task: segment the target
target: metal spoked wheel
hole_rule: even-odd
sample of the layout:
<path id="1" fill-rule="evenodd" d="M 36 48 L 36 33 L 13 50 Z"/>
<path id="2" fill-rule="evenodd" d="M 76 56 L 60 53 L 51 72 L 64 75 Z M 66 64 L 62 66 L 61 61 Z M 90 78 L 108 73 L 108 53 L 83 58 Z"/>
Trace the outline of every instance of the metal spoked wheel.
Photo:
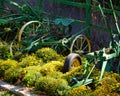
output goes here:
<path id="1" fill-rule="evenodd" d="M 37 39 L 39 34 L 43 34 L 41 33 L 42 29 L 41 27 L 42 23 L 38 21 L 31 21 L 26 23 L 25 23 L 20 30 L 18 34 L 18 40 L 19 46 L 21 50 L 25 48 L 25 46 L 27 47 L 28 46 L 32 43 L 31 42 Z M 24 44 L 24 47 L 21 46 L 23 46 Z"/>
<path id="2" fill-rule="evenodd" d="M 82 64 L 82 62 L 79 54 L 74 53 L 70 53 L 67 57 L 64 64 L 64 73 L 65 73 L 74 69 Z"/>
<path id="3" fill-rule="evenodd" d="M 73 53 L 77 53 L 81 55 L 87 53 L 89 53 L 91 51 L 91 47 L 90 42 L 86 36 L 82 35 L 78 35 L 73 41 L 70 48 L 70 52 Z"/>

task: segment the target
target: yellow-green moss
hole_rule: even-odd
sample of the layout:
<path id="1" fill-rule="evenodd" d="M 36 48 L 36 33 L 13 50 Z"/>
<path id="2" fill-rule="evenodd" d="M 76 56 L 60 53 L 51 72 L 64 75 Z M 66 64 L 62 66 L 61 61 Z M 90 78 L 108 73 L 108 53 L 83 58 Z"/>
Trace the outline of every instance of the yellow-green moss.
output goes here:
<path id="1" fill-rule="evenodd" d="M 19 79 L 19 81 L 22 80 L 22 79 L 24 75 L 24 73 L 23 68 L 17 67 L 13 67 L 9 68 L 9 69 L 5 71 L 5 76 L 4 77 L 5 81 L 7 81 L 13 84 L 17 82 Z"/>
<path id="2" fill-rule="evenodd" d="M 40 72 L 44 75 L 48 75 L 52 72 L 57 71 L 59 72 L 63 70 L 63 63 L 59 61 L 52 61 L 47 63 L 41 67 L 41 71 Z"/>
<path id="3" fill-rule="evenodd" d="M 110 76 L 109 78 L 109 76 L 104 78 L 103 78 L 101 82 L 100 81 L 97 87 L 96 85 L 96 89 L 93 91 L 93 95 L 94 94 L 102 96 L 105 95 L 105 96 L 108 95 L 113 96 L 114 93 L 120 93 L 119 91 L 120 89 L 120 83 L 114 78 Z"/>
<path id="4" fill-rule="evenodd" d="M 31 66 L 24 68 L 24 74 L 25 72 L 24 76 L 23 80 L 22 80 L 25 85 L 28 86 L 34 86 L 35 82 L 41 77 L 42 77 L 42 73 L 41 75 L 40 70 L 41 69 L 39 65 L 37 66 Z"/>
<path id="5" fill-rule="evenodd" d="M 62 77 L 63 75 L 63 73 L 58 71 L 53 71 L 51 72 L 50 72 L 48 76 L 54 78 L 58 79 Z"/>
<path id="6" fill-rule="evenodd" d="M 69 96 L 89 96 L 88 93 L 90 90 L 84 85 L 80 85 L 82 86 L 79 86 L 70 90 L 69 91 Z"/>
<path id="7" fill-rule="evenodd" d="M 44 92 L 48 93 L 49 96 L 60 96 L 59 93 L 60 91 L 64 91 L 66 89 L 70 88 L 68 85 L 67 81 L 63 79 L 57 79 L 49 77 L 45 76 L 47 77 L 42 77 L 36 82 L 35 87 L 36 89 Z"/>
<path id="8" fill-rule="evenodd" d="M 0 63 L 1 61 L 0 66 L 0 76 L 4 76 L 4 74 L 6 70 L 12 67 L 14 67 L 18 66 L 18 62 L 14 60 L 9 59 L 7 60 L 1 60 Z"/>
<path id="9" fill-rule="evenodd" d="M 70 85 L 72 84 L 73 80 L 74 77 L 78 77 L 83 78 L 83 66 L 80 66 L 71 71 L 65 73 L 61 78 L 66 79 Z"/>
<path id="10" fill-rule="evenodd" d="M 23 68 L 25 73 L 29 72 L 30 71 L 39 71 L 40 73 L 41 67 L 40 65 L 33 65 L 35 66 L 30 66 Z"/>
<path id="11" fill-rule="evenodd" d="M 42 63 L 42 59 L 36 59 L 36 56 L 34 55 L 26 55 L 26 57 L 22 58 L 21 62 L 19 62 L 19 66 L 24 67 L 22 68 L 29 66 L 37 65 L 41 65 Z"/>
<path id="12" fill-rule="evenodd" d="M 112 77 L 116 79 L 118 83 L 119 81 L 120 83 L 120 75 L 116 73 L 112 73 L 111 76 Z"/>
<path id="13" fill-rule="evenodd" d="M 57 54 L 57 52 L 51 48 L 43 48 L 39 49 L 37 52 L 36 50 L 36 54 L 37 58 L 42 58 L 43 60 L 43 62 L 48 62 L 53 60 L 57 60 L 62 61 L 64 57 L 60 56 L 62 55 Z"/>

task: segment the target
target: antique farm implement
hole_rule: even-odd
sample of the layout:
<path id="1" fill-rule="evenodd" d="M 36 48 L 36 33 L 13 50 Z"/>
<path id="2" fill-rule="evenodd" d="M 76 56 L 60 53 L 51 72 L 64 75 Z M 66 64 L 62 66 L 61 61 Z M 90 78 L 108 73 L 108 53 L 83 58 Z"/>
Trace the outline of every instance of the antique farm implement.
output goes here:
<path id="1" fill-rule="evenodd" d="M 71 28 L 70 24 L 75 22 L 75 21 L 71 19 L 70 19 L 59 18 L 55 19 L 54 23 L 48 24 L 48 22 L 46 23 L 42 23 L 38 21 L 31 21 L 24 24 L 18 34 L 18 39 L 19 45 L 21 49 L 19 50 L 28 52 L 30 51 L 37 50 L 37 49 L 42 47 L 47 46 L 51 47 L 58 51 L 59 53 L 64 54 L 68 49 L 68 52 L 72 51 L 76 49 L 73 45 L 75 45 L 74 42 L 76 41 L 75 38 L 77 35 L 77 38 L 82 40 L 81 43 L 84 42 L 84 47 L 85 48 L 81 47 L 84 52 L 86 51 L 87 53 L 90 52 L 91 49 L 89 40 L 83 35 L 79 35 L 86 31 L 89 27 L 87 27 L 83 29 L 77 33 L 72 35 L 70 32 Z M 69 22 L 70 23 L 65 23 L 65 22 Z M 71 45 L 72 40 L 73 42 Z M 23 45 L 25 46 L 20 46 Z"/>
<path id="2" fill-rule="evenodd" d="M 87 59 L 85 67 L 83 74 L 83 75 L 87 74 L 87 76 L 80 80 L 79 81 L 76 77 L 72 79 L 77 83 L 71 87 L 76 87 L 82 85 L 86 85 L 92 83 L 93 79 L 90 79 L 90 76 L 97 64 L 101 65 L 100 71 L 101 70 L 100 74 L 99 81 L 101 81 L 103 77 L 105 71 L 111 71 L 112 67 L 114 67 L 116 68 L 116 69 L 115 73 L 116 71 L 119 75 L 120 71 L 120 32 L 116 17 L 116 14 L 113 7 L 112 1 L 110 0 L 111 8 L 112 12 L 114 15 L 115 22 L 116 24 L 117 31 L 115 34 L 113 31 L 110 27 L 108 21 L 106 19 L 104 12 L 102 8 L 99 3 L 99 8 L 102 15 L 105 23 L 106 25 L 107 30 L 110 34 L 111 39 L 109 45 L 109 47 L 108 48 L 104 48 L 98 51 L 93 52 L 85 54 L 80 54 L 83 53 L 87 53 L 79 49 L 77 49 L 73 50 L 67 57 L 64 64 L 64 72 L 67 72 L 71 70 L 76 67 L 80 66 L 80 64 L 82 64 L 81 56 L 85 57 Z M 77 47 L 82 49 L 82 45 L 84 45 L 84 41 L 82 44 L 81 41 L 79 38 L 80 37 L 76 37 L 73 42 L 72 48 L 76 48 Z M 90 71 L 88 73 L 87 66 L 88 68 L 88 63 L 90 64 L 91 62 L 94 63 L 94 64 Z M 117 66 L 115 67 L 114 60 L 116 58 L 118 59 L 117 64 Z M 79 43 L 80 45 L 77 44 Z"/>
<path id="3" fill-rule="evenodd" d="M 81 39 L 81 38 L 83 39 L 84 38 L 83 42 L 86 42 L 87 46 L 84 47 L 86 48 L 80 49 L 86 51 L 86 53 L 90 52 L 91 49 L 89 40 L 83 35 L 79 35 L 83 33 L 86 34 L 90 33 L 89 32 L 90 26 L 90 10 L 89 12 L 90 6 L 87 7 L 83 6 L 86 10 L 86 16 L 87 20 L 85 21 L 77 20 L 69 18 L 60 17 L 45 13 L 42 7 L 42 0 L 38 0 L 38 8 L 33 8 L 30 3 L 26 0 L 23 0 L 24 4 L 20 4 L 11 0 L 5 0 L 6 3 L 10 4 L 10 6 L 14 6 L 18 8 L 20 12 L 20 14 L 15 14 L 15 13 L 4 16 L 0 18 L 0 24 L 13 24 L 17 30 L 15 34 L 18 36 L 13 36 L 16 38 L 13 38 L 11 43 L 10 46 L 10 52 L 13 56 L 15 54 L 13 53 L 17 51 L 24 52 L 29 52 L 37 50 L 39 48 L 48 46 L 53 48 L 59 52 L 57 53 L 65 54 L 65 55 L 73 51 L 71 50 L 75 50 L 74 46 L 73 45 L 75 44 L 71 44 L 74 40 L 76 36 Z M 82 24 L 86 26 L 81 30 L 75 34 L 72 34 L 71 31 L 72 29 L 71 24 L 74 24 L 72 23 L 78 24 Z M 65 3 L 64 0 L 51 0 L 49 1 L 54 2 Z M 89 0 L 86 0 L 87 4 L 91 3 L 89 1 Z M 65 2 L 68 4 L 72 4 L 69 1 Z M 14 28 L 8 28 L 12 31 L 13 31 Z M 1 36 L 5 34 L 2 31 Z M 5 13 L 6 11 L 10 11 L 6 9 L 5 8 Z M 76 3 L 75 6 L 77 5 Z M 4 5 L 3 8 L 4 10 Z M 14 23 L 15 22 L 17 23 Z"/>

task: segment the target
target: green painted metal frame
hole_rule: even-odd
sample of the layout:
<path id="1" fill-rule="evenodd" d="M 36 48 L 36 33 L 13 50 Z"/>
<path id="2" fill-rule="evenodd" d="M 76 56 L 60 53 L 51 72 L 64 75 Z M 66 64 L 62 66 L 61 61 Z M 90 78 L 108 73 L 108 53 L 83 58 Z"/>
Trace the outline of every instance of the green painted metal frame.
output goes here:
<path id="1" fill-rule="evenodd" d="M 102 30 L 109 32 L 111 37 L 111 43 L 112 45 L 109 47 L 111 48 L 115 51 L 114 52 L 109 54 L 106 54 L 104 47 L 103 50 L 100 50 L 97 55 L 98 56 L 94 55 L 97 53 L 95 52 L 91 53 L 86 55 L 86 57 L 88 56 L 89 58 L 89 55 L 94 57 L 93 58 L 93 59 L 97 59 L 99 60 L 95 62 L 101 61 L 102 63 L 102 67 L 99 80 L 101 81 L 105 70 L 107 70 L 107 67 L 110 67 L 106 65 L 108 65 L 108 60 L 112 59 L 116 57 L 119 57 L 120 55 L 120 39 L 117 43 L 117 44 L 112 44 L 114 43 L 115 43 L 113 39 L 113 36 L 111 35 L 116 34 L 119 36 L 119 40 L 120 38 L 120 31 L 119 26 L 117 22 L 117 16 L 115 15 L 119 15 L 120 17 L 120 11 L 114 10 L 114 8 L 112 4 L 112 1 L 110 0 L 110 3 L 112 8 L 110 9 L 106 8 L 102 8 L 99 3 L 99 6 L 95 6 L 91 4 L 91 0 L 86 0 L 86 3 L 75 2 L 66 0 L 52 0 L 50 1 L 61 3 L 67 5 L 73 6 L 76 7 L 85 8 L 86 12 L 86 21 L 81 21 L 84 22 L 85 22 L 86 27 L 90 27 L 87 29 L 87 33 L 89 37 L 90 35 L 90 28 L 92 27 Z M 91 10 L 96 10 L 100 12 L 102 14 L 106 27 L 105 27 L 98 25 L 92 24 L 91 21 L 92 20 L 91 17 Z M 106 20 L 105 16 L 104 18 L 106 12 L 108 14 L 113 14 L 115 21 L 115 23 L 117 30 L 115 30 L 111 29 L 107 21 Z M 77 82 L 76 84 L 72 86 L 73 88 L 84 84 L 84 85 L 88 84 L 92 82 L 92 79 L 89 79 L 89 77 L 93 69 L 95 68 L 95 64 L 91 70 L 90 74 L 89 73 L 87 77 L 84 81 L 84 79 L 80 81 L 76 80 L 78 79 L 74 80 Z M 119 64 L 118 68 L 120 66 L 120 62 L 119 60 Z M 116 45 L 117 47 L 117 48 L 115 47 Z"/>
<path id="2" fill-rule="evenodd" d="M 91 16 L 91 0 L 86 0 L 86 6 L 87 4 L 86 9 L 86 26 L 92 26 L 91 25 L 91 19 L 92 21 Z M 89 27 L 87 31 L 88 37 L 90 36 L 90 27 Z"/>
<path id="3" fill-rule="evenodd" d="M 75 7 L 84 8 L 86 11 L 86 21 L 78 20 L 79 23 L 84 22 L 88 27 L 88 25 L 92 27 L 96 28 L 100 30 L 108 31 L 106 27 L 100 25 L 92 24 L 91 21 L 92 20 L 91 17 L 91 10 L 96 10 L 100 12 L 100 10 L 99 6 L 96 6 L 91 4 L 91 0 L 86 0 L 86 3 L 76 2 L 71 1 L 67 0 L 50 0 L 50 1 L 59 3 L 71 6 Z M 102 9 L 104 13 L 113 14 L 113 10 L 111 9 L 106 8 L 102 8 Z M 114 11 L 116 15 L 120 15 L 120 11 L 116 10 L 114 10 Z M 117 30 L 115 30 L 111 29 L 113 32 L 117 34 Z M 90 27 L 88 30 L 88 34 L 90 35 Z"/>

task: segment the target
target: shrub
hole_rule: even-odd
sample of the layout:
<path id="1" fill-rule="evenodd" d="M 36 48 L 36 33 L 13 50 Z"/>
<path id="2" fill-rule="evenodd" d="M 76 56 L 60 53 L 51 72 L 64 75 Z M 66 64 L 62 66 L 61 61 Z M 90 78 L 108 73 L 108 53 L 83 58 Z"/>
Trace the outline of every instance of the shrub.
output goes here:
<path id="1" fill-rule="evenodd" d="M 19 65 L 24 68 L 28 66 L 31 66 L 38 65 L 42 64 L 42 59 L 36 59 L 35 55 L 26 55 L 26 57 L 22 58 L 21 62 L 19 62 Z"/>
<path id="2" fill-rule="evenodd" d="M 62 63 L 59 61 L 52 61 L 50 62 L 49 62 L 42 66 L 40 72 L 44 75 L 48 75 L 52 72 L 56 71 L 60 71 L 58 72 L 62 71 L 63 67 L 63 63 Z"/>
<path id="3" fill-rule="evenodd" d="M 24 75 L 23 69 L 20 67 L 13 67 L 9 68 L 9 69 L 5 71 L 5 74 L 4 79 L 9 82 L 13 84 L 17 82 L 17 81 L 22 79 Z"/>
<path id="4" fill-rule="evenodd" d="M 64 58 L 58 54 L 57 53 L 56 51 L 50 48 L 41 48 L 43 49 L 38 49 L 40 50 L 36 51 L 36 55 L 38 58 L 42 58 L 43 60 L 43 62 L 48 62 L 52 60 L 61 60 L 61 58 Z"/>
<path id="5" fill-rule="evenodd" d="M 10 68 L 18 66 L 18 62 L 17 61 L 8 59 L 9 60 L 1 60 L 0 63 L 0 75 L 1 77 L 4 76 L 5 71 Z"/>
<path id="6" fill-rule="evenodd" d="M 28 86 L 34 86 L 34 85 L 38 78 L 39 79 L 42 75 L 40 72 L 40 66 L 30 66 L 25 68 L 24 69 L 25 75 L 22 81 L 23 81 L 24 84 Z"/>
<path id="7" fill-rule="evenodd" d="M 56 79 L 49 77 L 45 76 L 47 77 L 42 77 L 36 82 L 35 87 L 36 89 L 42 91 L 46 92 L 51 96 L 59 96 L 59 92 L 61 91 L 65 91 L 63 90 L 70 88 L 68 85 L 67 81 L 63 79 Z"/>

